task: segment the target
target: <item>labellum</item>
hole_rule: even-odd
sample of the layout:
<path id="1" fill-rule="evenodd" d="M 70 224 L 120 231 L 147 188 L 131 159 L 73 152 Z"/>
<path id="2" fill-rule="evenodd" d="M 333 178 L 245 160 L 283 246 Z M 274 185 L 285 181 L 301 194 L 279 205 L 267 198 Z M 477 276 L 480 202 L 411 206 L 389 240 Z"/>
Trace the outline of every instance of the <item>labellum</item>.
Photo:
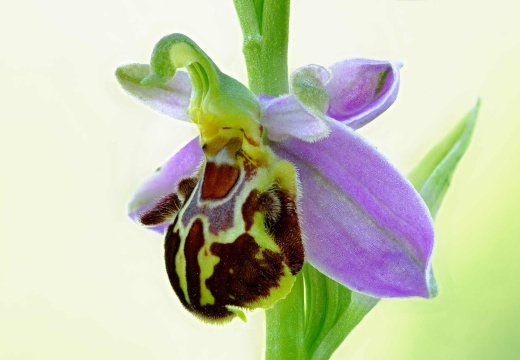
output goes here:
<path id="1" fill-rule="evenodd" d="M 165 38 L 157 45 L 152 58 L 152 74 L 141 83 L 146 84 L 173 78 L 163 75 L 172 69 L 153 65 L 165 61 L 163 57 L 179 56 L 186 62 L 179 64 L 187 68 L 194 87 L 189 110 L 190 118 L 200 127 L 201 143 L 205 158 L 194 177 L 185 178 L 179 182 L 173 192 L 164 197 L 152 208 L 139 215 L 143 225 L 160 224 L 167 218 L 172 220 L 166 232 L 165 247 L 166 270 L 172 286 L 184 307 L 204 321 L 219 323 L 228 321 L 237 316 L 244 318 L 242 309 L 267 308 L 290 292 L 296 274 L 301 270 L 305 259 L 297 209 L 297 177 L 295 168 L 290 162 L 280 159 L 262 140 L 263 128 L 253 114 L 259 114 L 258 105 L 253 95 L 236 81 L 222 74 L 200 49 L 190 40 L 180 35 L 172 35 Z M 227 87 L 234 90 L 223 102 L 236 101 L 235 106 L 241 109 L 241 101 L 246 99 L 247 113 L 221 115 L 214 103 L 221 103 Z M 174 57 L 168 64 L 175 64 Z M 175 50 L 181 51 L 181 57 Z"/>

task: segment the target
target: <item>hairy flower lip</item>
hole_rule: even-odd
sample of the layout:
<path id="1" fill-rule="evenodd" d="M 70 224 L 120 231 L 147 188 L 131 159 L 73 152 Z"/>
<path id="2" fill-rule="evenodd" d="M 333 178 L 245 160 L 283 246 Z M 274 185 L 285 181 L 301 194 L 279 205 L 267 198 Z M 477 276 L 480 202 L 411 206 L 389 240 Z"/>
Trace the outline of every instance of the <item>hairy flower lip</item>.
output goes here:
<path id="1" fill-rule="evenodd" d="M 303 228 L 308 238 L 305 245 L 309 261 L 328 276 L 355 290 L 374 296 L 387 297 L 430 296 L 427 285 L 433 241 L 433 226 L 427 208 L 407 180 L 378 152 L 351 129 L 357 129 L 374 119 L 389 107 L 396 98 L 399 86 L 399 63 L 361 59 L 350 59 L 334 64 L 328 71 L 329 79 L 317 64 L 309 77 L 303 80 L 319 93 L 324 88 L 330 103 L 322 95 L 319 102 L 302 102 L 302 97 L 291 93 L 284 98 L 257 97 L 263 108 L 264 124 L 268 131 L 269 143 L 278 154 L 293 162 L 299 172 L 302 183 Z M 196 138 L 176 154 L 140 188 L 130 205 L 130 216 L 136 221 L 139 213 L 165 195 L 164 191 L 175 188 L 178 181 L 192 174 L 203 159 L 203 154 Z M 180 84 L 175 78 L 161 87 L 139 88 L 122 75 L 132 69 L 135 79 L 146 76 L 144 64 L 118 70 L 118 79 L 125 89 L 149 106 L 171 115 L 187 110 L 179 108 L 183 101 L 167 102 L 168 96 L 175 96 L 170 89 L 177 89 L 175 94 L 182 96 L 188 91 L 178 91 Z M 277 123 L 284 118 L 283 101 L 291 102 L 296 116 L 279 128 Z M 399 213 L 415 217 L 416 223 L 401 222 Z M 314 171 L 306 164 L 311 163 L 315 169 L 326 166 L 335 171 Z M 352 190 L 353 179 L 364 185 L 365 189 Z M 324 190 L 323 185 L 329 182 L 335 183 L 334 190 Z M 163 224 L 150 228 L 162 233 L 167 226 Z M 318 148 L 327 148 L 328 159 L 324 159 Z M 304 129 L 308 123 L 314 123 L 314 130 Z M 340 238 L 338 231 L 349 235 L 347 239 Z M 320 204 L 320 192 L 328 201 Z M 305 122 L 292 121 L 300 115 Z M 368 156 L 371 160 L 363 163 L 363 156 Z M 347 213 L 350 221 L 340 218 Z M 387 189 L 381 195 L 379 186 Z M 343 164 L 347 156 L 352 162 Z M 337 164 L 326 165 L 329 159 Z M 384 187 L 379 180 L 388 180 Z M 367 239 L 371 232 L 378 235 Z M 344 179 L 334 180 L 334 174 Z M 369 197 L 375 193 L 381 197 Z"/>

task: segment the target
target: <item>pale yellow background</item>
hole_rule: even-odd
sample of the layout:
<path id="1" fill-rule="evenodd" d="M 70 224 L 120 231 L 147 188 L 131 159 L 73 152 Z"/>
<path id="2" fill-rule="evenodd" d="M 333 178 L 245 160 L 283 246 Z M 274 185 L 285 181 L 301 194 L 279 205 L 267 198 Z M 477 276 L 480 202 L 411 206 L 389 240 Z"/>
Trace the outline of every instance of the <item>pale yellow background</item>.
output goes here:
<path id="1" fill-rule="evenodd" d="M 0 15 L 0 160 L 0 359 L 262 359 L 263 313 L 254 313 L 247 324 L 236 321 L 224 328 L 202 324 L 184 311 L 171 290 L 162 263 L 162 238 L 133 225 L 125 216 L 125 205 L 139 181 L 196 133 L 195 127 L 156 114 L 122 93 L 112 76 L 117 65 L 130 62 L 147 62 L 155 41 L 167 33 L 182 32 L 196 40 L 225 72 L 244 81 L 246 77 L 240 51 L 241 37 L 231 0 L 151 1 L 102 1 L 30 0 L 4 3 Z M 404 60 L 401 93 L 394 107 L 361 132 L 391 158 L 405 172 L 482 96 L 482 112 L 471 148 L 461 164 L 438 218 L 434 263 L 441 293 L 436 299 L 383 300 L 335 355 L 335 359 L 516 359 L 520 350 L 520 159 L 520 72 L 519 7 L 516 1 L 456 0 L 356 0 L 293 0 L 290 69 L 310 63 L 329 65 L 348 56 Z"/>

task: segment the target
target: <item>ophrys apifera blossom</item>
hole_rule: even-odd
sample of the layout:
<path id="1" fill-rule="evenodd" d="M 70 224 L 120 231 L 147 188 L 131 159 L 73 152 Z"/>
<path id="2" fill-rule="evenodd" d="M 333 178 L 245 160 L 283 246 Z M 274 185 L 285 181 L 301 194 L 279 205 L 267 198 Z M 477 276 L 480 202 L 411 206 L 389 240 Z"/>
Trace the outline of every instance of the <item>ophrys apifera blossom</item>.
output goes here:
<path id="1" fill-rule="evenodd" d="M 118 68 L 118 79 L 125 89 L 148 105 L 177 119 L 193 121 L 199 127 L 200 137 L 192 140 L 146 181 L 137 192 L 129 207 L 131 218 L 166 236 L 165 257 L 169 279 L 182 304 L 199 318 L 211 322 L 224 322 L 241 315 L 243 309 L 266 308 L 287 295 L 304 261 L 308 261 L 323 273 L 354 290 L 378 297 L 430 296 L 428 280 L 433 238 L 433 226 L 428 210 L 409 182 L 372 146 L 354 131 L 379 115 L 391 105 L 396 98 L 399 82 L 399 65 L 391 62 L 362 59 L 344 60 L 327 69 L 314 65 L 299 69 L 291 76 L 291 93 L 280 97 L 255 96 L 242 84 L 221 72 L 203 51 L 184 35 L 174 34 L 162 39 L 155 47 L 150 66 L 135 64 Z M 176 70 L 183 67 L 187 69 L 187 73 Z"/>

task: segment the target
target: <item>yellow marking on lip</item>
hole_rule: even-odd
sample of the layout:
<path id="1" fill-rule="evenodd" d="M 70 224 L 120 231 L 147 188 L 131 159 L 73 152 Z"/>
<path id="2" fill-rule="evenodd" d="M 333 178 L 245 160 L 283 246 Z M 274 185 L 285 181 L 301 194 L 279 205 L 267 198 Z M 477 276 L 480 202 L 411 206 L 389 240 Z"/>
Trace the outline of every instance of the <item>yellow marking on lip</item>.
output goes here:
<path id="1" fill-rule="evenodd" d="M 279 279 L 278 286 L 270 288 L 270 294 L 266 297 L 259 297 L 257 300 L 247 304 L 247 308 L 252 309 L 258 308 L 262 308 L 267 309 L 273 306 L 277 301 L 285 298 L 289 293 L 293 285 L 295 280 L 295 276 L 293 276 L 288 266 L 284 262 L 283 267 L 283 275 Z"/>
<path id="2" fill-rule="evenodd" d="M 254 216 L 254 220 L 253 225 L 249 233 L 255 238 L 255 242 L 263 249 L 267 249 L 273 252 L 277 253 L 281 253 L 280 249 L 270 236 L 266 236 L 266 232 L 264 228 L 264 221 L 265 217 L 263 213 L 257 212 Z"/>
<path id="3" fill-rule="evenodd" d="M 189 304 L 191 299 L 189 299 L 187 286 L 186 267 L 186 260 L 184 254 L 184 247 L 185 241 L 181 236 L 181 241 L 178 252 L 175 257 L 175 270 L 179 279 L 179 284 L 182 290 L 185 299 Z"/>
<path id="4" fill-rule="evenodd" d="M 199 277 L 200 279 L 200 289 L 201 293 L 200 304 L 201 306 L 208 305 L 215 305 L 215 299 L 211 292 L 206 285 L 206 280 L 210 278 L 213 274 L 215 266 L 220 260 L 219 258 L 211 253 L 209 248 L 212 242 L 207 241 L 207 235 L 206 233 L 205 241 L 204 245 L 199 252 L 198 256 L 198 260 L 201 272 Z"/>

